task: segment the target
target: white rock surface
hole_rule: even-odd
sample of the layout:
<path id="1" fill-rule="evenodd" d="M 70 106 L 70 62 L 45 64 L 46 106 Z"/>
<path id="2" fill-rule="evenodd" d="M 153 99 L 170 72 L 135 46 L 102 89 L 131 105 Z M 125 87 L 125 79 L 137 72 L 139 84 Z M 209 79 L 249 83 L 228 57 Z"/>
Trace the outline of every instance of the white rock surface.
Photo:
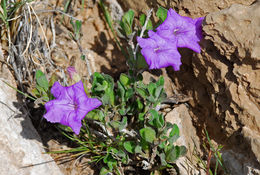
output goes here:
<path id="1" fill-rule="evenodd" d="M 61 171 L 50 156 L 46 154 L 42 154 L 45 152 L 41 143 L 41 139 L 34 128 L 29 117 L 21 114 L 17 108 L 13 105 L 18 102 L 16 96 L 16 91 L 7 86 L 2 80 L 6 81 L 11 84 L 14 80 L 11 81 L 9 77 L 0 73 L 0 135 L 0 174 L 5 175 L 62 175 Z"/>
<path id="2" fill-rule="evenodd" d="M 204 175 L 206 174 L 204 170 L 194 166 L 197 164 L 196 159 L 193 155 L 193 149 L 196 147 L 197 152 L 200 152 L 200 142 L 198 137 L 196 133 L 196 129 L 193 125 L 192 123 L 192 119 L 189 113 L 189 109 L 183 104 L 179 105 L 181 106 L 176 107 L 170 112 L 165 116 L 165 120 L 173 124 L 177 124 L 179 128 L 180 132 L 180 139 L 179 137 L 175 144 L 180 145 L 184 145 L 188 150 L 188 152 L 185 157 L 181 157 L 175 162 L 179 169 L 179 174 L 182 175 L 192 174 L 193 175 Z"/>

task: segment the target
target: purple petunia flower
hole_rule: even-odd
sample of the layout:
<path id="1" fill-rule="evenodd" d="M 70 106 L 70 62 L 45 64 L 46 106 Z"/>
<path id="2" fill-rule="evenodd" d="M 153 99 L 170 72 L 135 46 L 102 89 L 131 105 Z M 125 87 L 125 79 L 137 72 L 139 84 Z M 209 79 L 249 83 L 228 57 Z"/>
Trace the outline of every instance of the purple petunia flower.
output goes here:
<path id="1" fill-rule="evenodd" d="M 103 104 L 97 99 L 95 98 L 88 98 L 84 90 L 84 87 L 82 81 L 79 81 L 79 82 L 73 85 L 68 87 L 64 87 L 59 84 L 59 82 L 55 82 L 51 89 L 51 93 L 53 94 L 56 99 L 50 101 L 45 104 L 45 107 L 47 112 L 44 116 L 48 121 L 53 123 L 57 123 L 57 122 L 67 126 L 71 127 L 74 132 L 78 135 L 80 131 L 81 125 L 82 127 L 81 121 L 86 115 L 88 112 L 98 107 Z"/>
<path id="2" fill-rule="evenodd" d="M 178 51 L 176 45 L 176 41 L 174 41 L 174 37 L 172 40 L 166 40 L 158 35 L 158 34 L 150 30 L 151 31 L 148 31 L 149 38 L 143 38 L 137 37 L 137 40 L 139 44 L 142 49 L 141 52 L 145 59 L 150 69 L 155 69 L 162 68 L 170 66 L 172 66 L 175 71 L 179 70 L 181 63 L 181 59 L 180 61 L 181 56 Z"/>
<path id="3" fill-rule="evenodd" d="M 157 33 L 162 37 L 168 40 L 173 40 L 173 41 L 177 40 L 177 42 L 176 46 L 179 47 L 183 47 L 191 49 L 195 51 L 196 52 L 200 53 L 200 46 L 198 43 L 202 38 L 202 32 L 201 25 L 204 18 L 204 17 L 193 19 L 189 17 L 180 16 L 180 15 L 176 13 L 173 9 L 169 9 L 166 20 L 157 28 Z"/>

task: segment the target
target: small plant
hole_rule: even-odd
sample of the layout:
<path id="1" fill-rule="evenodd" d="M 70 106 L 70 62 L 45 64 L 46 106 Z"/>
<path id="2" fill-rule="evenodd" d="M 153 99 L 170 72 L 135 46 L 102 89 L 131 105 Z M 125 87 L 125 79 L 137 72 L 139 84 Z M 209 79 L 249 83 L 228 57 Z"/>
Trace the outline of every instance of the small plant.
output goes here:
<path id="1" fill-rule="evenodd" d="M 150 19 L 152 10 L 147 14 L 142 14 L 139 19 L 139 29 L 134 32 L 134 12 L 130 10 L 124 14 L 121 21 L 118 22 L 120 27 L 117 31 L 113 28 L 114 24 L 105 5 L 100 1 L 99 5 L 103 10 L 105 18 L 115 38 L 117 44 L 126 58 L 129 71 L 121 74 L 118 80 L 114 80 L 110 75 L 96 72 L 92 74 L 92 89 L 87 89 L 78 76 L 70 75 L 72 79 L 77 78 L 76 82 L 73 86 L 65 87 L 61 86 L 58 82 L 49 82 L 41 71 L 36 71 L 36 88 L 33 94 L 38 98 L 42 98 L 47 112 L 44 116 L 49 122 L 58 123 L 58 127 L 65 136 L 79 145 L 78 147 L 70 150 L 51 152 L 52 153 L 74 153 L 78 156 L 88 155 L 92 162 L 101 163 L 103 166 L 100 171 L 101 175 L 112 173 L 119 174 L 124 174 L 124 166 L 130 165 L 136 168 L 140 167 L 150 173 L 159 172 L 166 168 L 172 168 L 176 160 L 180 157 L 185 155 L 187 151 L 185 146 L 179 146 L 175 144 L 180 135 L 178 126 L 165 121 L 165 118 L 160 111 L 160 106 L 162 102 L 167 96 L 164 90 L 164 78 L 160 77 L 157 81 L 153 81 L 147 84 L 143 83 L 142 72 L 149 67 L 151 69 L 160 68 L 171 66 L 178 71 L 181 64 L 180 57 L 177 47 L 187 47 L 199 52 L 198 43 L 200 37 L 197 34 L 199 27 L 203 18 L 193 19 L 185 17 L 179 15 L 171 9 L 168 11 L 160 6 L 156 14 L 160 20 L 155 29 Z M 72 21 L 73 31 L 70 35 L 73 40 L 77 42 L 79 47 L 81 22 L 77 21 Z M 120 43 L 116 33 L 119 33 L 130 44 L 125 51 Z M 182 22 L 170 27 L 166 28 L 173 19 Z M 76 74 L 76 70 L 70 67 L 68 72 Z M 173 32 L 172 35 L 167 36 L 162 33 Z M 133 37 L 137 34 L 137 45 Z M 185 44 L 181 41 L 193 41 Z M 185 32 L 189 34 L 190 38 L 184 35 Z M 187 30 L 183 29 L 186 25 Z M 142 47 L 140 52 L 139 45 Z"/>
<path id="2" fill-rule="evenodd" d="M 91 92 L 92 96 L 99 99 L 102 103 L 102 107 L 88 112 L 86 117 L 82 120 L 83 126 L 80 133 L 74 129 L 78 124 L 74 126 L 74 122 L 69 119 L 70 116 L 66 116 L 66 120 L 62 119 L 58 122 L 68 126 L 59 125 L 59 127 L 68 138 L 78 143 L 80 147 L 70 150 L 70 152 L 82 152 L 79 154 L 89 154 L 94 163 L 102 160 L 107 165 L 101 169 L 101 174 L 109 172 L 113 172 L 119 174 L 123 174 L 122 166 L 130 164 L 137 167 L 140 161 L 143 169 L 151 171 L 160 170 L 169 167 L 181 156 L 185 155 L 186 151 L 186 147 L 174 145 L 175 141 L 179 138 L 179 129 L 177 125 L 165 121 L 164 116 L 157 111 L 156 108 L 166 96 L 163 88 L 164 80 L 162 76 L 157 82 L 152 82 L 147 85 L 143 84 L 141 73 L 136 80 L 130 71 L 129 75 L 122 74 L 116 84 L 111 76 L 94 72 Z M 56 114 L 63 109 L 64 115 L 71 115 L 67 106 L 62 107 L 59 101 L 54 102 L 53 100 L 46 104 L 47 112 L 44 117 L 49 121 L 57 120 L 51 111 L 54 109 Z M 55 97 L 65 102 L 62 105 L 69 105 L 64 101 L 66 94 L 62 95 L 65 91 L 61 89 L 58 92 L 55 83 L 51 90 Z M 80 135 L 73 135 L 73 131 Z M 89 106 L 95 103 L 89 102 Z M 62 94 L 58 98 L 57 94 Z M 80 110 L 80 103 L 78 107 Z"/>
<path id="3" fill-rule="evenodd" d="M 197 159 L 197 161 L 201 167 L 205 171 L 207 175 L 218 175 L 218 172 L 221 170 L 223 172 L 222 174 L 228 175 L 228 172 L 223 163 L 223 161 L 222 156 L 220 152 L 222 150 L 223 146 L 221 145 L 214 146 L 212 143 L 207 131 L 208 130 L 205 130 L 205 134 L 207 139 L 207 145 L 205 142 L 203 145 L 204 149 L 209 151 L 208 152 L 207 160 L 206 162 L 201 159 L 197 154 L 194 154 L 194 155 Z M 215 166 L 213 165 L 212 164 L 212 159 L 216 160 L 214 161 Z M 212 166 L 214 166 L 213 170 L 212 167 Z"/>

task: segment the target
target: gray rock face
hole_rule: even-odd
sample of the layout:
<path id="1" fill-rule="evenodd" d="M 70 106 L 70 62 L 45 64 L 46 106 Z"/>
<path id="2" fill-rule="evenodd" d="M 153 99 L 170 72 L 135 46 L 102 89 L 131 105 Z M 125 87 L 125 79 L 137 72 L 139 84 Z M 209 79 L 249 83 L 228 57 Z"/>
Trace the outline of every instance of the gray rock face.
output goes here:
<path id="1" fill-rule="evenodd" d="M 45 152 L 41 143 L 40 138 L 33 126 L 30 120 L 29 116 L 25 116 L 21 114 L 14 104 L 18 103 L 16 96 L 16 91 L 7 86 L 3 81 L 3 80 L 7 82 L 12 85 L 15 84 L 13 79 L 12 81 L 10 74 L 0 74 L 0 115 L 1 113 L 0 122 L 0 156 L 1 154 L 0 163 L 0 174 L 7 175 L 62 175 L 59 169 L 53 160 L 49 155 L 43 153 Z M 5 72 L 8 69 L 4 66 Z"/>
<path id="2" fill-rule="evenodd" d="M 175 78 L 179 85 L 179 89 L 187 91 L 187 93 L 192 94 L 194 101 L 194 113 L 198 118 L 197 124 L 201 125 L 202 123 L 206 125 L 211 137 L 217 142 L 229 148 L 233 152 L 232 156 L 224 156 L 226 162 L 230 167 L 231 174 L 236 174 L 236 171 L 232 173 L 236 166 L 241 168 L 240 174 L 256 174 L 260 168 L 260 145 L 259 141 L 260 129 L 260 42 L 260 1 L 257 1 L 249 6 L 239 4 L 235 4 L 226 9 L 207 15 L 203 23 L 203 30 L 205 35 L 205 39 L 201 41 L 202 50 L 201 54 L 193 54 L 193 56 L 186 55 L 182 58 L 184 63 L 182 70 L 175 74 Z M 227 155 L 231 155 L 229 150 Z"/>

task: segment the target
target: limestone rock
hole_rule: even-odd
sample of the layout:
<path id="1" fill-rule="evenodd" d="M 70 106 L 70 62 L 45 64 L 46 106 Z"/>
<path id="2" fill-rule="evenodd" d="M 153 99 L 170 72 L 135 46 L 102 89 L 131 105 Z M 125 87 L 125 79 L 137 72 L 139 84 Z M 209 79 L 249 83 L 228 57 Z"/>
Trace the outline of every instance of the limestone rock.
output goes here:
<path id="1" fill-rule="evenodd" d="M 10 73 L 7 73 L 8 68 L 3 65 L 4 73 L 0 73 L 0 111 L 1 115 L 0 120 L 0 153 L 1 157 L 0 162 L 0 174 L 17 175 L 62 175 L 59 169 L 53 160 L 49 155 L 43 153 L 45 152 L 41 143 L 41 139 L 34 128 L 30 120 L 29 116 L 23 115 L 16 106 L 18 104 L 16 96 L 16 92 L 5 84 L 3 80 L 14 86 L 15 86 L 14 80 L 11 77 Z"/>
<path id="2" fill-rule="evenodd" d="M 196 133 L 196 129 L 193 125 L 191 116 L 189 114 L 189 109 L 183 104 L 181 104 L 181 105 L 175 108 L 165 116 L 165 121 L 169 122 L 173 124 L 177 124 L 180 130 L 180 137 L 176 142 L 177 145 L 184 145 L 188 150 L 188 152 L 185 157 L 180 157 L 176 162 L 177 167 L 178 165 L 180 175 L 185 175 L 189 174 L 198 175 L 204 175 L 205 173 L 206 172 L 194 166 L 197 163 L 193 155 L 194 149 L 199 152 L 200 150 L 200 142 L 198 137 Z"/>
<path id="3" fill-rule="evenodd" d="M 249 165 L 254 165 L 256 169 L 260 169 L 259 159 L 260 155 L 259 134 L 260 136 L 260 54 L 259 50 L 260 46 L 260 1 L 257 1 L 250 6 L 238 4 L 234 4 L 229 8 L 207 15 L 203 23 L 203 28 L 205 39 L 201 41 L 202 50 L 201 54 L 183 54 L 182 60 L 184 64 L 179 72 L 172 73 L 173 77 L 180 90 L 185 91 L 193 96 L 194 102 L 192 103 L 194 115 L 198 118 L 195 119 L 196 125 L 206 125 L 210 135 L 217 142 L 228 147 L 234 152 L 243 156 Z M 242 169 L 246 169 L 245 161 L 241 163 L 242 159 L 237 159 Z M 233 163 L 237 161 L 228 159 Z M 188 51 L 184 49 L 182 51 Z"/>
<path id="4" fill-rule="evenodd" d="M 179 14 L 192 17 L 199 17 L 204 16 L 212 12 L 218 11 L 229 7 L 233 4 L 237 3 L 238 4 L 249 5 L 255 1 L 253 0 L 212 0 L 208 1 L 202 0 L 166 0 L 168 1 L 162 0 L 148 0 L 150 1 L 144 0 L 118 0 L 123 7 L 126 12 L 129 8 L 130 8 L 135 10 L 140 16 L 140 12 L 144 13 L 151 8 L 154 8 L 155 13 L 159 5 L 168 9 L 172 8 L 177 10 Z"/>

